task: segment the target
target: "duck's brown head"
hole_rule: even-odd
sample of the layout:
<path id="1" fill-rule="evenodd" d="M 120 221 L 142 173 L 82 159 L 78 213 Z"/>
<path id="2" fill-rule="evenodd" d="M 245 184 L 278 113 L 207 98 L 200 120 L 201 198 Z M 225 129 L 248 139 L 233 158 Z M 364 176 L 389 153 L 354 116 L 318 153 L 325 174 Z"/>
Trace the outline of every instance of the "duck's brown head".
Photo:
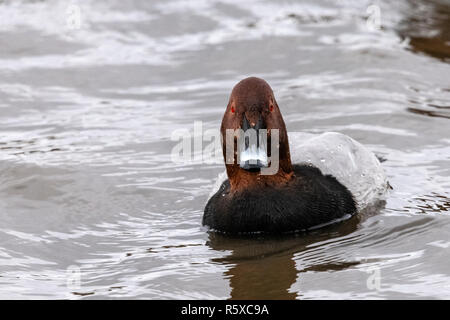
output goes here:
<path id="1" fill-rule="evenodd" d="M 221 129 L 224 156 L 226 164 L 227 173 L 232 191 L 240 190 L 260 185 L 272 185 L 283 184 L 290 180 L 293 174 L 290 157 L 287 131 L 279 108 L 271 88 L 267 82 L 260 78 L 250 77 L 239 82 L 233 89 L 224 115 L 222 120 Z M 278 129 L 279 144 L 276 144 L 276 130 L 272 129 Z M 278 153 L 278 163 L 274 163 L 274 154 Z M 267 133 L 267 141 L 260 138 Z M 235 135 L 230 137 L 230 133 L 234 130 Z M 235 152 L 230 152 L 230 143 L 232 148 Z M 267 170 L 275 167 L 275 171 Z M 227 143 L 229 148 L 227 153 Z"/>

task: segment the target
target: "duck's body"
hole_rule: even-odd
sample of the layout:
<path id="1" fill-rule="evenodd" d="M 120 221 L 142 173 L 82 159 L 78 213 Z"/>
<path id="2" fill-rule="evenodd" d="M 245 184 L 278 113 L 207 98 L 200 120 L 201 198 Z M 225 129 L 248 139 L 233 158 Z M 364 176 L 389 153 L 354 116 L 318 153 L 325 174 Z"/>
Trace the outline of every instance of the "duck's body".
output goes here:
<path id="1" fill-rule="evenodd" d="M 203 224 L 207 225 L 216 230 L 231 233 L 258 232 L 266 232 L 275 233 L 304 230 L 326 224 L 356 212 L 356 206 L 350 191 L 330 175 L 323 175 L 319 169 L 308 165 L 293 165 L 295 177 L 284 185 L 275 187 L 269 186 L 259 186 L 238 192 L 231 192 L 229 180 L 224 181 L 216 194 L 210 198 L 205 208 L 203 219 Z"/>
<path id="2" fill-rule="evenodd" d="M 277 233 L 304 230 L 328 224 L 352 215 L 371 201 L 374 195 L 385 190 L 387 182 L 378 160 L 373 154 L 351 138 L 338 133 L 328 133 L 317 136 L 297 133 L 296 137 L 289 136 L 294 145 L 290 148 L 286 128 L 271 88 L 264 80 L 256 78 L 247 78 L 238 83 L 233 89 L 228 106 L 222 121 L 223 149 L 228 179 L 224 181 L 219 176 L 219 189 L 212 196 L 204 209 L 203 224 L 217 231 L 229 233 L 264 232 Z M 260 132 L 267 133 L 267 143 L 260 143 L 260 137 L 252 142 L 245 140 L 249 131 L 256 131 L 258 138 Z M 229 129 L 239 131 L 236 137 L 230 139 L 224 135 Z M 234 150 L 232 154 L 227 150 L 231 144 Z"/>

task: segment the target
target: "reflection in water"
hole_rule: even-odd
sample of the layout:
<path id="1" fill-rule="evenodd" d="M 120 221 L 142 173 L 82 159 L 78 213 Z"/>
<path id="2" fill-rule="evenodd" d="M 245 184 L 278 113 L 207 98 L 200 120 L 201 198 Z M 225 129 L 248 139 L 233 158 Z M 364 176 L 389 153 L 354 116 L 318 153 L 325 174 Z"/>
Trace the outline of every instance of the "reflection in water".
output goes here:
<path id="1" fill-rule="evenodd" d="M 401 37 L 409 39 L 410 49 L 416 53 L 423 53 L 427 55 L 438 59 L 444 62 L 450 62 L 450 2 L 441 0 L 434 0 L 425 2 L 412 0 L 408 2 L 413 6 L 414 10 L 408 10 L 404 18 L 397 28 L 398 33 Z M 434 117 L 450 119 L 450 108 L 446 99 L 446 102 L 441 101 L 433 102 L 433 98 L 438 97 L 440 92 L 431 95 L 431 98 L 424 99 L 424 101 L 409 100 L 416 106 L 405 109 L 409 112 L 429 117 Z M 449 89 L 442 88 L 441 93 Z M 421 90 L 414 89 L 418 92 Z"/>
<path id="2" fill-rule="evenodd" d="M 230 279 L 231 295 L 231 299 L 296 299 L 296 292 L 289 292 L 289 289 L 296 279 L 297 273 L 293 257 L 294 247 L 298 250 L 302 249 L 302 241 L 296 238 L 283 240 L 279 239 L 271 241 L 267 239 L 251 239 L 227 238 L 226 236 L 215 234 L 211 234 L 209 244 L 212 248 L 220 250 L 232 250 L 232 254 L 226 258 L 213 260 L 216 262 L 234 265 L 225 273 L 225 277 Z"/>
<path id="3" fill-rule="evenodd" d="M 438 117 L 450 119 L 450 113 L 446 114 L 446 113 L 436 111 L 428 110 L 424 110 L 416 108 L 409 107 L 408 106 L 407 111 L 414 113 L 428 116 L 433 117 Z M 440 108 L 442 108 L 441 106 Z"/>
<path id="4" fill-rule="evenodd" d="M 256 237 L 246 236 L 228 236 L 216 233 L 210 233 L 207 245 L 216 250 L 232 250 L 231 254 L 225 258 L 215 259 L 213 261 L 223 264 L 232 264 L 231 268 L 225 273 L 225 278 L 230 278 L 231 299 L 297 299 L 297 292 L 290 292 L 290 287 L 296 282 L 298 272 L 293 258 L 295 253 L 306 250 L 309 244 L 327 239 L 338 237 L 348 234 L 355 230 L 360 218 L 356 216 L 344 223 L 305 234 L 277 236 L 260 236 Z M 348 266 L 335 264 L 334 266 L 318 266 L 314 271 L 328 270 Z"/>
<path id="5" fill-rule="evenodd" d="M 355 231 L 360 223 L 369 217 L 379 213 L 385 207 L 385 201 L 380 201 L 365 209 L 357 215 L 346 221 L 324 228 L 305 233 L 293 234 L 278 236 L 228 236 L 216 233 L 210 233 L 208 244 L 213 250 L 230 250 L 231 254 L 225 258 L 213 259 L 214 262 L 233 265 L 225 274 L 225 278 L 230 278 L 231 299 L 296 299 L 299 295 L 295 292 L 289 290 L 296 281 L 297 277 L 301 277 L 301 273 L 312 271 L 315 272 L 340 271 L 359 264 L 359 261 L 335 261 L 309 266 L 297 271 L 294 255 L 300 252 L 317 249 L 317 247 L 310 249 L 310 245 L 322 241 L 341 238 L 348 235 Z"/>
<path id="6" fill-rule="evenodd" d="M 450 60 L 450 6 L 449 2 L 438 0 L 424 2 L 410 1 L 416 10 L 409 10 L 409 15 L 407 15 L 400 26 L 399 35 L 410 38 L 409 42 L 413 51 L 418 52 L 422 52 L 430 56 L 446 61 Z"/>
<path id="7" fill-rule="evenodd" d="M 222 259 L 218 259 L 214 261 L 234 265 L 226 272 L 225 277 L 230 278 L 231 294 L 231 299 L 297 299 L 297 292 L 290 292 L 290 287 L 295 283 L 298 273 L 309 271 L 318 271 L 339 270 L 347 268 L 347 264 L 338 262 L 310 267 L 304 270 L 297 271 L 293 254 L 306 250 L 310 244 L 347 235 L 356 230 L 359 220 L 359 216 L 355 216 L 346 222 L 320 230 L 305 234 L 265 237 L 252 238 L 248 237 L 235 237 L 231 238 L 220 234 L 211 233 L 208 244 L 212 248 L 218 250 L 232 250 L 231 255 Z"/>
<path id="8" fill-rule="evenodd" d="M 446 196 L 435 193 L 431 193 L 430 195 L 424 195 L 413 199 L 415 206 L 406 206 L 405 208 L 411 209 L 419 212 L 424 214 L 431 213 L 439 213 L 450 212 L 450 198 L 446 197 Z"/>

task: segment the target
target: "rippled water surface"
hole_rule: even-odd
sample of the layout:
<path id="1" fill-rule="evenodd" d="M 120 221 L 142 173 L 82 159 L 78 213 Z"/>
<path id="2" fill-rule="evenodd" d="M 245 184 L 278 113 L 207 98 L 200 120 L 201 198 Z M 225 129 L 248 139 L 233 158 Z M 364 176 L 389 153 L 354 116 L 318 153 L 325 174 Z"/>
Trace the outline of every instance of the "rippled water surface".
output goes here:
<path id="1" fill-rule="evenodd" d="M 245 4 L 239 1 L 73 1 L 73 7 L 62 1 L 0 1 L 0 298 L 160 298 L 164 299 L 257 298 L 297 299 L 360 298 L 450 298 L 450 4 L 447 0 L 378 2 L 381 29 L 374 28 L 370 1 L 250 1 Z M 231 238 L 209 233 L 200 225 L 203 209 L 214 182 L 224 165 L 195 162 L 175 163 L 171 161 L 172 131 L 184 128 L 193 131 L 194 121 L 202 121 L 204 130 L 218 128 L 231 88 L 239 80 L 252 74 L 264 78 L 272 85 L 289 131 L 320 132 L 335 131 L 350 135 L 380 156 L 392 188 L 383 203 L 343 223 L 298 236 L 246 238 Z M 72 20 L 78 9 L 80 20 Z"/>

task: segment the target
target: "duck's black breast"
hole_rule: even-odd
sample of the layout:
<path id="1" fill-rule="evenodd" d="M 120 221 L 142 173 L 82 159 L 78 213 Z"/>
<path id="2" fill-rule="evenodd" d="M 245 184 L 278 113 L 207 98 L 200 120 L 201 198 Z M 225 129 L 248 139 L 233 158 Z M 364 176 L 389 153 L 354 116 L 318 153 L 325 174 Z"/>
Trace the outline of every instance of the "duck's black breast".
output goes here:
<path id="1" fill-rule="evenodd" d="M 240 192 L 230 193 L 230 187 L 228 179 L 223 183 L 217 193 L 209 199 L 204 211 L 203 224 L 215 230 L 229 233 L 264 232 L 276 233 L 303 230 L 340 218 L 347 214 L 354 214 L 356 210 L 355 202 L 350 191 L 332 176 L 322 174 L 320 170 L 314 167 L 305 165 L 295 165 L 293 169 L 295 174 L 294 180 L 284 187 L 262 187 Z"/>

